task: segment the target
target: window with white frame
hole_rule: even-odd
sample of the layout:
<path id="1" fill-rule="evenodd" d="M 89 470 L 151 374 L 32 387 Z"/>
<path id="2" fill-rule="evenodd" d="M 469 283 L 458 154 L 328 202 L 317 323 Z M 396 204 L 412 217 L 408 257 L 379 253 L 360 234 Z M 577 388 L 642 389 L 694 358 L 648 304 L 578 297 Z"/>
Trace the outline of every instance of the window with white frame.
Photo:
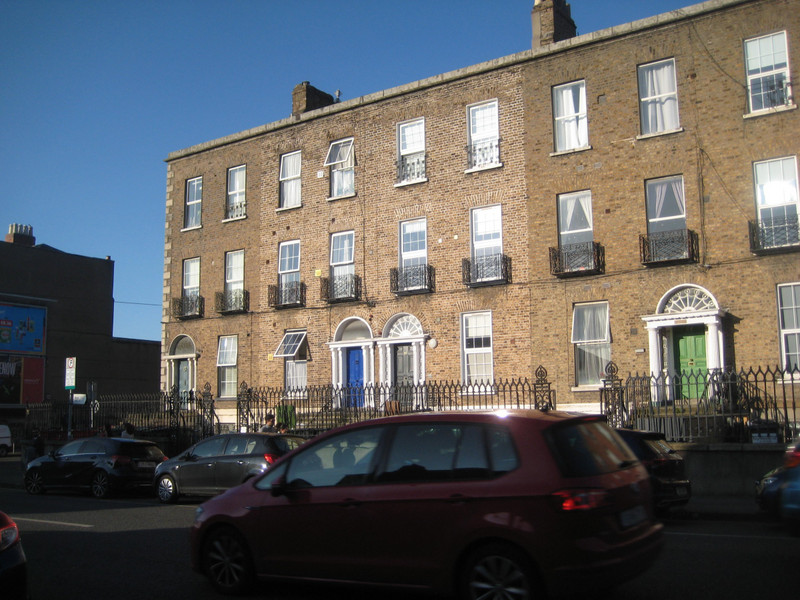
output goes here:
<path id="1" fill-rule="evenodd" d="M 274 354 L 274 358 L 283 358 L 285 362 L 284 375 L 284 381 L 285 387 L 294 398 L 299 394 L 304 394 L 307 383 L 307 365 L 308 355 L 306 330 L 290 330 L 286 332 Z"/>
<path id="2" fill-rule="evenodd" d="M 184 229 L 201 227 L 202 197 L 202 176 L 186 180 L 185 200 Z"/>
<path id="3" fill-rule="evenodd" d="M 640 103 L 641 135 L 649 135 L 678 130 L 680 126 L 675 63 L 674 58 L 638 66 L 638 76 Z"/>
<path id="4" fill-rule="evenodd" d="M 648 234 L 670 231 L 686 230 L 686 209 L 684 195 L 683 176 L 672 176 L 646 181 L 646 195 L 648 226 Z"/>
<path id="5" fill-rule="evenodd" d="M 228 169 L 227 188 L 226 219 L 231 219 L 246 217 L 246 166 L 243 165 Z"/>
<path id="6" fill-rule="evenodd" d="M 502 217 L 501 204 L 487 207 L 475 208 L 471 210 L 471 255 L 472 267 L 471 280 L 475 282 L 495 280 L 502 278 Z"/>
<path id="7" fill-rule="evenodd" d="M 576 304 L 573 308 L 572 333 L 571 341 L 574 345 L 575 355 L 575 377 L 577 386 L 598 386 L 602 384 L 606 366 L 611 359 L 611 339 L 610 335 L 608 302 L 597 302 L 596 303 Z"/>
<path id="8" fill-rule="evenodd" d="M 745 55 L 748 95 L 750 112 L 756 112 L 772 108 L 790 105 L 792 101 L 791 84 L 789 77 L 789 70 L 786 31 L 763 36 L 745 41 Z"/>
<path id="9" fill-rule="evenodd" d="M 354 245 L 354 231 L 332 233 L 330 241 L 330 282 L 329 297 L 334 299 L 339 298 L 355 298 Z"/>
<path id="10" fill-rule="evenodd" d="M 354 162 L 353 137 L 342 140 L 332 142 L 325 160 L 324 165 L 330 167 L 330 197 L 335 198 L 353 195 L 355 193 L 354 182 Z"/>
<path id="11" fill-rule="evenodd" d="M 217 359 L 218 379 L 218 396 L 227 398 L 236 397 L 237 393 L 238 375 L 237 363 L 238 357 L 238 337 L 235 335 L 226 335 L 219 338 Z"/>
<path id="12" fill-rule="evenodd" d="M 224 306 L 225 310 L 244 310 L 244 250 L 239 250 L 225 253 L 225 275 L 224 298 Z"/>
<path id="13" fill-rule="evenodd" d="M 560 152 L 589 147 L 585 81 L 579 81 L 553 87 L 553 101 L 555 144 L 555 151 Z"/>
<path id="14" fill-rule="evenodd" d="M 800 228 L 798 224 L 798 177 L 796 156 L 758 162 L 754 163 L 754 176 L 758 217 L 759 248 L 774 248 L 800 244 Z"/>
<path id="15" fill-rule="evenodd" d="M 400 222 L 400 244 L 398 289 L 407 290 L 424 288 L 427 284 L 427 222 L 425 218 Z"/>
<path id="16" fill-rule="evenodd" d="M 492 329 L 492 314 L 488 312 L 467 313 L 461 315 L 462 365 L 463 381 L 464 385 L 489 384 L 493 382 L 493 352 Z"/>
<path id="17" fill-rule="evenodd" d="M 280 191 L 279 208 L 293 208 L 301 205 L 301 151 L 281 155 L 280 168 Z"/>
<path id="18" fill-rule="evenodd" d="M 468 107 L 469 130 L 468 157 L 468 169 L 477 169 L 500 166 L 499 141 L 499 129 L 498 102 L 495 100 Z"/>
<path id="19" fill-rule="evenodd" d="M 284 242 L 279 245 L 279 304 L 293 304 L 299 302 L 301 297 L 300 286 L 300 240 Z"/>
<path id="20" fill-rule="evenodd" d="M 183 260 L 183 296 L 184 300 L 191 299 L 195 299 L 199 297 L 200 283 L 200 257 Z"/>
<path id="21" fill-rule="evenodd" d="M 593 241 L 592 200 L 591 191 L 586 190 L 578 192 L 558 195 L 559 243 L 561 247 Z"/>
<path id="22" fill-rule="evenodd" d="M 398 125 L 397 139 L 398 143 L 398 183 L 406 183 L 424 181 L 426 176 L 425 131 L 425 120 L 421 118 Z"/>
<path id="23" fill-rule="evenodd" d="M 800 376 L 800 328 L 800 283 L 778 285 L 778 302 L 782 365 L 787 371 L 795 371 L 794 376 Z"/>

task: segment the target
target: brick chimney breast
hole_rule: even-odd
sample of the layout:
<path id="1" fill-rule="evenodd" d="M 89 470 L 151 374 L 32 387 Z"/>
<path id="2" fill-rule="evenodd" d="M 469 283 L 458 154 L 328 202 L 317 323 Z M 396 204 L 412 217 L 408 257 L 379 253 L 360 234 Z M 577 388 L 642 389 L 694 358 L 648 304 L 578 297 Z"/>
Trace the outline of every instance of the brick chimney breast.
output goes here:
<path id="1" fill-rule="evenodd" d="M 5 242 L 31 247 L 35 245 L 35 238 L 33 235 L 33 229 L 31 225 L 11 224 L 5 237 Z"/>
<path id="2" fill-rule="evenodd" d="M 309 82 L 305 81 L 295 86 L 292 93 L 292 115 L 296 116 L 303 113 L 333 104 L 335 101 L 333 96 L 314 87 Z"/>
<path id="3" fill-rule="evenodd" d="M 570 5 L 564 0 L 535 0 L 531 15 L 532 21 L 532 48 L 535 49 L 556 42 L 575 37 L 577 33 L 576 25 L 572 19 Z"/>

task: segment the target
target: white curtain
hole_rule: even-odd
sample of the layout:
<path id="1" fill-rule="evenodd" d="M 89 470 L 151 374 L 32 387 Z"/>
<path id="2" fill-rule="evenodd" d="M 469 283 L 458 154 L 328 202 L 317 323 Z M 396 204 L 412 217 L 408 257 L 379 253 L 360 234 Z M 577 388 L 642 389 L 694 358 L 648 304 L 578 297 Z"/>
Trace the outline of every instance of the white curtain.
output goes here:
<path id="1" fill-rule="evenodd" d="M 674 60 L 669 60 L 650 65 L 646 65 L 639 68 L 639 85 L 641 101 L 641 125 L 643 134 L 648 134 L 674 130 L 679 128 L 678 103 Z"/>
<path id="2" fill-rule="evenodd" d="M 297 152 L 281 156 L 281 170 L 280 174 L 281 186 L 281 207 L 287 207 L 298 206 L 300 203 L 300 194 L 301 152 Z"/>
<path id="3" fill-rule="evenodd" d="M 562 151 L 588 146 L 588 129 L 585 90 L 584 82 L 559 87 L 554 89 L 554 98 L 556 117 L 556 151 Z"/>

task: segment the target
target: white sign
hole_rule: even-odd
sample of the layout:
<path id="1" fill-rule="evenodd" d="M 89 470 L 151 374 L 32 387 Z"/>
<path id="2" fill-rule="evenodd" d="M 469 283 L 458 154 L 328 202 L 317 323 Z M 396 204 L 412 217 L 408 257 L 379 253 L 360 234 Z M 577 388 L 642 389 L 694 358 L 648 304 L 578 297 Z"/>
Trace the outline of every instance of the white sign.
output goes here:
<path id="1" fill-rule="evenodd" d="M 76 371 L 76 357 L 68 357 L 66 360 L 65 389 L 70 390 L 75 389 Z"/>
<path id="2" fill-rule="evenodd" d="M 73 394 L 72 399 L 72 404 L 75 405 L 83 405 L 85 404 L 87 399 L 87 395 L 85 394 Z"/>

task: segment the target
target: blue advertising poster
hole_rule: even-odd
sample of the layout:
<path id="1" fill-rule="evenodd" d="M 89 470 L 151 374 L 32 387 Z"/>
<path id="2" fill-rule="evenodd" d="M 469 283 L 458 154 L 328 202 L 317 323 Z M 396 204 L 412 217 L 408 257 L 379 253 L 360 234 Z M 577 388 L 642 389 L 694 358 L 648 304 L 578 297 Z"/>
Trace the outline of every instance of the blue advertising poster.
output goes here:
<path id="1" fill-rule="evenodd" d="M 0 304 L 0 353 L 7 354 L 44 354 L 46 308 L 41 307 L 25 306 L 19 306 Z"/>

